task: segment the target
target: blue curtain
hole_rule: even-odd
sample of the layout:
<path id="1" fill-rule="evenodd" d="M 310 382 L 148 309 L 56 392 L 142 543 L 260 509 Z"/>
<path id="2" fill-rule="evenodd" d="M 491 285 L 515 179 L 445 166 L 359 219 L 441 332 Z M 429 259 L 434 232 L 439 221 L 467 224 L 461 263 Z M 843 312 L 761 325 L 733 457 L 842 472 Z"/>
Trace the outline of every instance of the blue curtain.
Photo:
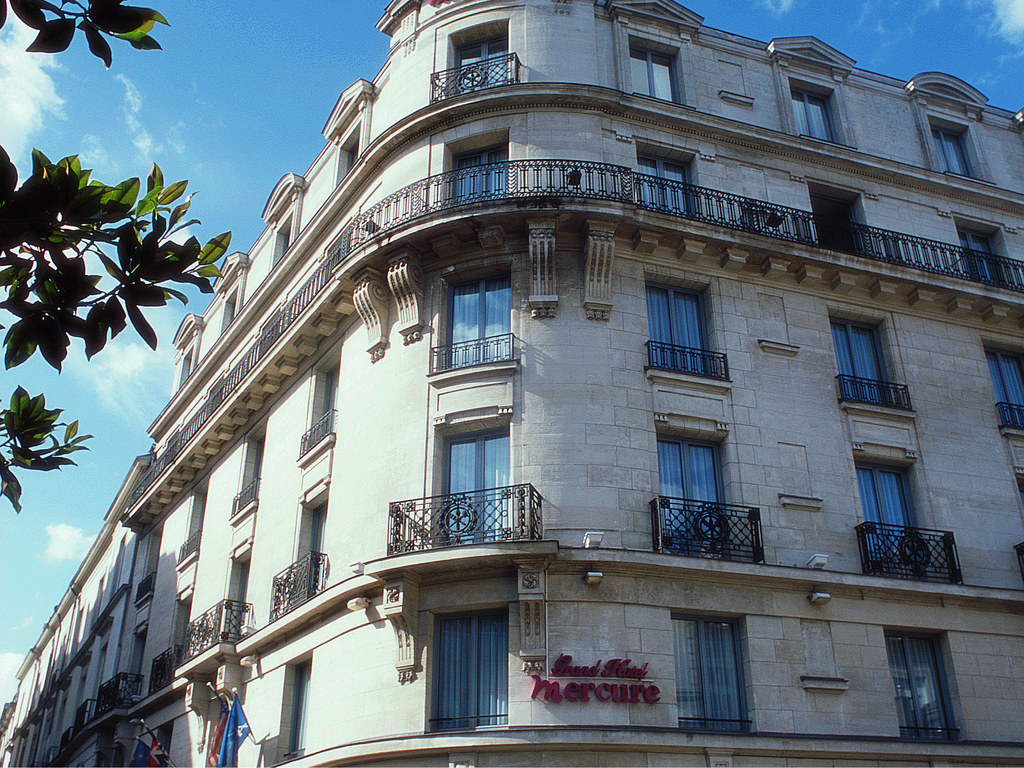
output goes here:
<path id="1" fill-rule="evenodd" d="M 740 729 L 744 713 L 741 697 L 739 663 L 736 640 L 736 626 L 732 622 L 688 619 L 675 619 L 673 623 L 678 707 L 680 720 L 696 720 L 690 724 L 720 730 Z"/>
<path id="2" fill-rule="evenodd" d="M 673 620 L 677 692 L 677 702 L 679 709 L 679 718 L 703 718 L 703 700 L 700 682 L 700 657 L 698 649 L 698 625 L 695 620 Z"/>
<path id="3" fill-rule="evenodd" d="M 456 286 L 452 290 L 451 342 L 455 344 L 480 338 L 480 287 L 478 283 Z"/>
<path id="4" fill-rule="evenodd" d="M 1009 355 L 989 352 L 986 355 L 996 395 L 997 402 L 1005 402 L 1017 405 L 1024 405 L 1024 376 L 1022 372 L 1020 361 L 1017 357 Z"/>
<path id="5" fill-rule="evenodd" d="M 701 317 L 702 313 L 700 299 L 696 294 L 678 292 L 674 292 L 673 297 L 676 345 L 697 349 L 704 349 L 704 344 Z"/>
<path id="6" fill-rule="evenodd" d="M 887 636 L 886 642 L 889 661 L 895 692 L 899 725 L 904 728 L 921 729 L 944 729 L 950 727 L 951 722 L 946 709 L 940 673 L 936 643 L 933 638 L 906 636 Z M 911 735 L 925 736 L 930 735 L 926 732 Z"/>
<path id="7" fill-rule="evenodd" d="M 832 327 L 833 338 L 840 374 L 883 382 L 884 378 L 874 329 L 853 325 L 834 323 Z"/>
<path id="8" fill-rule="evenodd" d="M 704 623 L 706 642 L 705 652 L 707 671 L 705 681 L 708 718 L 715 720 L 739 720 L 742 716 L 739 697 L 739 660 L 736 655 L 735 628 L 732 623 L 708 621 Z M 729 727 L 728 723 L 719 723 L 717 727 Z"/>
<path id="9" fill-rule="evenodd" d="M 688 464 L 689 486 L 686 497 L 706 501 L 718 501 L 716 470 L 716 460 L 714 448 L 710 446 L 687 444 L 686 449 Z"/>
<path id="10" fill-rule="evenodd" d="M 647 298 L 649 337 L 652 341 L 669 344 L 673 343 L 669 304 L 669 297 L 667 289 L 647 286 Z"/>
<path id="11" fill-rule="evenodd" d="M 902 473 L 883 469 L 857 467 L 857 476 L 864 517 L 866 521 L 902 526 L 910 526 L 914 524 L 905 489 Z"/>
<path id="12" fill-rule="evenodd" d="M 697 349 L 705 349 L 703 321 L 703 309 L 699 294 L 648 286 L 647 297 L 649 337 L 652 341 Z"/>
<path id="13" fill-rule="evenodd" d="M 711 501 L 719 501 L 719 492 L 717 456 L 714 446 L 666 440 L 659 440 L 658 445 L 658 453 L 660 484 L 660 495 L 665 496 Z"/>
<path id="14" fill-rule="evenodd" d="M 506 615 L 447 618 L 440 620 L 438 626 L 436 655 L 435 712 L 436 725 L 439 729 L 462 728 L 507 723 L 508 620 Z"/>
<path id="15" fill-rule="evenodd" d="M 658 454 L 660 485 L 660 495 L 681 498 L 685 497 L 685 490 L 683 478 L 682 445 L 676 442 L 666 441 L 658 441 Z"/>

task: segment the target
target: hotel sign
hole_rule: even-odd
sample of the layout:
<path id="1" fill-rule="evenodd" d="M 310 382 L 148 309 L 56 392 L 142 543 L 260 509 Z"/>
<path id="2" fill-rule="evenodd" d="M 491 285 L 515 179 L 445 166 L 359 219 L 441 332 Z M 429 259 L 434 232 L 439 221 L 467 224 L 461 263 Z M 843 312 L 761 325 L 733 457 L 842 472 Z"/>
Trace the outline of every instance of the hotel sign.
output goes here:
<path id="1" fill-rule="evenodd" d="M 655 704 L 660 701 L 661 689 L 656 685 L 646 682 L 649 664 L 636 665 L 629 658 L 615 658 L 605 661 L 599 660 L 592 665 L 574 665 L 572 655 L 561 654 L 550 669 L 547 678 L 537 674 L 531 674 L 534 684 L 531 699 L 554 703 L 569 702 L 587 702 L 594 700 L 598 702 Z"/>

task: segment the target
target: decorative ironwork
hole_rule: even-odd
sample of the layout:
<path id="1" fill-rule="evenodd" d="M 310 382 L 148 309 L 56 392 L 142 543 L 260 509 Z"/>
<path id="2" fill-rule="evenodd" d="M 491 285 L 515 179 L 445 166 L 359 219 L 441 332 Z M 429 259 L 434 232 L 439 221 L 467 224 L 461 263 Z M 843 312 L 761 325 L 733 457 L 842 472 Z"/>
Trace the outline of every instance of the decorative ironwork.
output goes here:
<path id="1" fill-rule="evenodd" d="M 863 572 L 867 574 L 941 582 L 963 583 L 953 533 L 942 531 L 872 522 L 863 522 L 856 527 Z"/>
<path id="2" fill-rule="evenodd" d="M 836 377 L 839 401 L 844 401 L 875 404 L 905 410 L 912 410 L 908 389 L 905 385 L 841 374 Z"/>
<path id="3" fill-rule="evenodd" d="M 183 646 L 175 645 L 156 656 L 152 661 L 149 685 L 149 695 L 153 694 L 170 684 L 175 678 L 175 668 L 181 663 L 183 655 Z"/>
<path id="4" fill-rule="evenodd" d="M 650 502 L 652 521 L 654 551 L 697 557 L 732 560 L 759 563 L 764 561 L 759 509 L 710 501 L 660 496 Z"/>
<path id="5" fill-rule="evenodd" d="M 232 508 L 232 518 L 249 505 L 257 501 L 259 490 L 260 478 L 255 478 L 242 488 L 242 489 L 236 496 L 233 501 Z"/>
<path id="6" fill-rule="evenodd" d="M 931 727 L 899 726 L 901 738 L 920 740 L 949 741 L 956 741 L 959 737 L 959 729 L 950 727 Z"/>
<path id="7" fill-rule="evenodd" d="M 138 584 L 136 591 L 135 600 L 136 603 L 142 602 L 144 599 L 151 598 L 154 592 L 157 572 L 154 570 L 142 578 Z"/>
<path id="8" fill-rule="evenodd" d="M 83 701 L 76 710 L 74 725 L 76 732 L 81 730 L 89 722 L 95 718 L 96 714 L 96 707 L 97 701 L 94 697 Z"/>
<path id="9" fill-rule="evenodd" d="M 522 540 L 539 540 L 541 536 L 541 496 L 531 484 L 519 485 L 394 502 L 390 503 L 388 555 L 459 545 Z"/>
<path id="10" fill-rule="evenodd" d="M 1006 402 L 998 402 L 997 407 L 1000 418 L 1000 425 L 1005 426 L 1024 429 L 1024 406 Z"/>
<path id="11" fill-rule="evenodd" d="M 224 599 L 189 624 L 186 628 L 182 663 L 221 643 L 234 643 L 241 639 L 243 628 L 252 624 L 253 618 L 253 606 L 239 601 Z"/>
<path id="12" fill-rule="evenodd" d="M 307 556 L 291 565 L 276 576 L 273 581 L 272 596 L 272 604 L 270 620 L 273 621 L 302 605 L 323 590 L 326 586 L 329 570 L 329 560 L 326 554 L 312 551 Z"/>
<path id="13" fill-rule="evenodd" d="M 489 726 L 508 725 L 508 712 L 497 714 L 481 714 L 447 718 L 430 718 L 431 731 L 450 731 L 470 729 Z"/>
<path id="14" fill-rule="evenodd" d="M 729 379 L 727 358 L 725 354 L 702 349 L 679 346 L 661 342 L 648 341 L 648 366 L 655 369 L 675 371 L 724 380 Z"/>
<path id="15" fill-rule="evenodd" d="M 1018 561 L 1022 576 L 1022 579 L 1024 579 L 1024 542 L 1018 543 L 1020 544 L 1015 545 L 1014 549 L 1018 557 Z"/>
<path id="16" fill-rule="evenodd" d="M 180 566 L 189 556 L 199 551 L 202 532 L 201 528 L 190 535 L 181 546 L 179 550 L 177 562 Z"/>
<path id="17" fill-rule="evenodd" d="M 517 84 L 519 80 L 520 60 L 515 52 L 489 58 L 481 61 L 434 73 L 431 78 L 431 103 L 451 98 L 467 93 L 503 86 Z"/>
<path id="18" fill-rule="evenodd" d="M 752 722 L 748 719 L 706 718 L 690 717 L 679 717 L 678 722 L 681 730 L 725 732 L 741 732 L 745 733 L 749 731 Z"/>
<path id="19" fill-rule="evenodd" d="M 136 697 L 141 693 L 142 675 L 134 673 L 121 672 L 98 687 L 96 701 L 95 716 L 99 717 L 115 709 L 129 708 L 134 704 Z"/>
<path id="20" fill-rule="evenodd" d="M 303 435 L 300 442 L 299 458 L 303 457 L 324 439 L 334 431 L 334 424 L 335 410 L 330 410 L 317 420 Z"/>
<path id="21" fill-rule="evenodd" d="M 513 334 L 505 334 L 435 347 L 431 351 L 431 372 L 436 372 L 469 367 L 488 363 L 509 361 L 514 360 L 515 342 Z"/>

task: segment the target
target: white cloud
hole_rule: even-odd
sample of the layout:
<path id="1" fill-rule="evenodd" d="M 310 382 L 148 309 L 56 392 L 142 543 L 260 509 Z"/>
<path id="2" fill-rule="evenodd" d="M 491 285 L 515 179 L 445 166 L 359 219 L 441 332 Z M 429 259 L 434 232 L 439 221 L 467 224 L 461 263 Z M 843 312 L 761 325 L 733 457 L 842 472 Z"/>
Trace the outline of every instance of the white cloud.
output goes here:
<path id="1" fill-rule="evenodd" d="M 24 50 L 33 40 L 36 33 L 10 17 L 3 30 L 0 30 L 0 116 L 0 142 L 21 172 L 28 173 L 32 137 L 41 131 L 48 116 L 63 117 L 62 108 L 64 101 L 57 91 L 49 70 L 60 69 L 55 56 L 37 53 L 28 53 Z"/>
<path id="2" fill-rule="evenodd" d="M 122 108 L 126 123 L 132 138 L 132 142 L 138 151 L 146 158 L 151 157 L 154 152 L 160 152 L 163 148 L 155 144 L 152 135 L 146 130 L 138 116 L 142 109 L 142 98 L 138 89 L 132 81 L 122 73 L 115 77 L 125 88 L 125 103 Z"/>
<path id="3" fill-rule="evenodd" d="M 788 12 L 793 6 L 796 0 L 762 0 L 760 1 L 773 12 L 777 14 L 782 14 Z"/>
<path id="4" fill-rule="evenodd" d="M 999 33 L 1008 40 L 1012 42 L 1024 42 L 1024 0 L 993 0 L 993 4 L 999 29 Z"/>
<path id="5" fill-rule="evenodd" d="M 17 690 L 18 683 L 16 678 L 16 674 L 25 657 L 24 654 L 5 652 L 0 654 L 0 703 L 5 703 L 12 700 Z"/>
<path id="6" fill-rule="evenodd" d="M 91 134 L 85 134 L 82 138 L 79 154 L 83 168 L 94 170 L 95 176 L 103 178 L 106 183 L 115 183 L 112 179 L 105 178 L 109 176 L 120 174 L 120 163 L 111 156 L 103 145 L 101 137 Z"/>
<path id="7" fill-rule="evenodd" d="M 49 525 L 45 528 L 48 538 L 48 545 L 43 555 L 43 559 L 49 562 L 55 562 L 68 560 L 75 561 L 82 559 L 88 551 L 93 537 L 85 535 L 81 529 L 64 523 Z"/>

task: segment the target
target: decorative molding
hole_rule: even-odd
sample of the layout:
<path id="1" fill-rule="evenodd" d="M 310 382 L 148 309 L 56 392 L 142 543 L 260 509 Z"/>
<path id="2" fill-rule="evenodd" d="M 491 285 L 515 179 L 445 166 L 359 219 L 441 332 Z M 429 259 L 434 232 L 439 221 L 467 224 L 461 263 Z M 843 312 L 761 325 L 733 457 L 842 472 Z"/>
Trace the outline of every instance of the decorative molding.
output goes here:
<path id="1" fill-rule="evenodd" d="M 518 594 L 520 618 L 520 638 L 519 653 L 524 662 L 524 670 L 527 662 L 534 663 L 539 661 L 542 666 L 547 654 L 546 643 L 546 603 L 545 599 L 546 589 L 545 574 L 541 566 L 535 563 L 519 565 L 518 572 Z"/>
<path id="2" fill-rule="evenodd" d="M 531 674 L 543 674 L 546 670 L 546 658 L 522 658 L 522 668 L 524 673 Z"/>
<path id="3" fill-rule="evenodd" d="M 384 615 L 392 624 L 396 640 L 396 654 L 395 665 L 399 684 L 403 685 L 412 682 L 416 679 L 416 642 L 418 599 L 418 585 L 407 578 L 386 583 L 384 588 L 382 608 Z"/>
<path id="4" fill-rule="evenodd" d="M 823 499 L 816 497 L 793 494 L 779 493 L 778 495 L 779 505 L 786 509 L 804 510 L 814 512 L 821 512 L 823 505 Z"/>
<path id="5" fill-rule="evenodd" d="M 531 282 L 528 302 L 533 318 L 547 318 L 554 317 L 557 311 L 558 295 L 555 265 L 555 227 L 553 219 L 528 221 L 529 260 L 531 275 Z"/>
<path id="6" fill-rule="evenodd" d="M 789 357 L 795 356 L 799 352 L 800 346 L 784 342 L 775 341 L 764 339 L 757 339 L 757 344 L 764 352 Z"/>
<path id="7" fill-rule="evenodd" d="M 387 275 L 388 284 L 397 302 L 398 310 L 398 331 L 403 337 L 403 341 L 406 346 L 423 339 L 422 309 L 423 301 L 423 274 L 418 257 L 407 251 L 389 260 Z"/>
<path id="8" fill-rule="evenodd" d="M 612 307 L 612 271 L 615 245 L 614 236 L 614 224 L 603 222 L 588 222 L 585 249 L 585 293 L 584 306 L 587 318 L 591 320 L 608 321 Z"/>
<path id="9" fill-rule="evenodd" d="M 740 94 L 720 89 L 719 94 L 720 99 L 724 101 L 746 107 L 751 107 L 754 102 L 754 98 L 743 94 Z"/>
<path id="10" fill-rule="evenodd" d="M 801 686 L 806 690 L 821 693 L 826 693 L 839 694 L 844 692 L 849 689 L 849 680 L 842 677 L 800 675 Z"/>
<path id="11" fill-rule="evenodd" d="M 388 293 L 380 274 L 375 270 L 368 269 L 357 279 L 353 295 L 355 308 L 366 328 L 369 345 L 367 349 L 374 363 L 383 357 L 387 345 Z"/>

